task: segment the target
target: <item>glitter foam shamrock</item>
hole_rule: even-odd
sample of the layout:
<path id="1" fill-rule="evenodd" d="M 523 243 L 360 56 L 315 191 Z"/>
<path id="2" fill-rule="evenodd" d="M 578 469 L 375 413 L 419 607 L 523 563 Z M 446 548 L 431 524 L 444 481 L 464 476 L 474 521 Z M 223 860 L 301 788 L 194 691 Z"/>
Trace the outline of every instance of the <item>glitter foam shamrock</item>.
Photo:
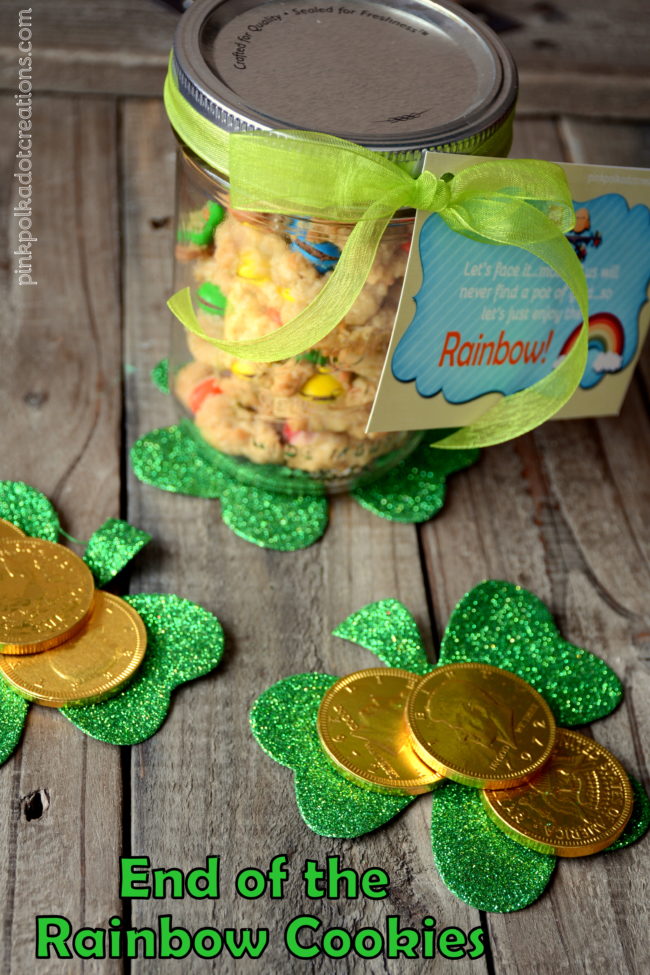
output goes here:
<path id="1" fill-rule="evenodd" d="M 164 721 L 169 709 L 172 691 L 180 684 L 207 674 L 217 666 L 223 654 L 223 631 L 216 617 L 198 605 L 174 595 L 160 594 L 138 594 L 124 598 L 141 617 L 147 632 L 147 648 L 143 662 L 131 680 L 113 696 L 101 702 L 61 708 L 61 712 L 82 731 L 92 737 L 117 745 L 131 745 L 143 741 L 155 733 Z M 15 524 L 27 535 L 56 543 L 62 531 L 56 511 L 46 497 L 23 482 L 0 481 L 0 517 Z M 84 557 L 99 584 L 104 584 L 116 575 L 149 540 L 149 535 L 120 520 L 110 519 L 96 531 L 87 544 Z M 30 703 L 15 693 L 4 681 L 0 681 L 0 764 L 8 759 L 18 745 Z"/>
<path id="2" fill-rule="evenodd" d="M 608 715 L 622 699 L 622 686 L 613 671 L 597 656 L 562 639 L 546 606 L 529 591 L 507 582 L 487 581 L 477 586 L 461 600 L 453 612 L 442 641 L 438 666 L 460 661 L 488 663 L 513 672 L 532 684 L 546 699 L 559 723 L 564 726 L 580 725 Z M 293 769 L 298 808 L 306 824 L 317 834 L 340 838 L 356 838 L 386 823 L 417 798 L 372 793 L 345 779 L 329 762 L 320 744 L 316 721 L 321 699 L 338 677 L 326 674 L 310 673 L 290 677 L 269 688 L 254 703 L 250 717 L 252 731 L 259 744 L 274 760 Z M 434 860 L 443 881 L 454 894 L 474 908 L 499 912 L 515 911 L 528 905 L 542 894 L 552 875 L 557 858 L 524 847 L 505 835 L 485 814 L 478 791 L 448 780 L 433 792 L 431 837 Z M 426 655 L 417 624 L 406 608 L 396 600 L 386 600 L 368 605 L 339 625 L 333 633 L 369 649 L 388 665 L 423 675 L 434 669 Z M 634 809 L 625 831 L 609 849 L 620 849 L 639 839 L 650 825 L 650 803 L 641 785 L 633 779 Z"/>
<path id="3" fill-rule="evenodd" d="M 262 547 L 291 552 L 306 547 L 322 537 L 328 522 L 328 502 L 318 482 L 302 471 L 238 461 L 199 442 L 193 434 L 193 424 L 187 423 L 153 430 L 135 443 L 131 451 L 132 466 L 137 477 L 145 483 L 172 492 L 207 498 L 220 498 L 223 521 L 239 536 Z M 424 436 L 422 444 L 402 462 L 371 483 L 354 488 L 350 493 L 361 506 L 388 520 L 410 523 L 426 521 L 438 513 L 444 504 L 447 476 L 473 464 L 478 458 L 479 450 L 436 450 L 430 442 L 443 436 L 445 431 L 436 431 Z M 157 364 L 152 374 L 155 385 L 163 392 L 169 392 L 165 362 Z M 248 483 L 243 483 L 240 476 L 244 468 Z M 274 480 L 280 489 L 268 488 Z"/>

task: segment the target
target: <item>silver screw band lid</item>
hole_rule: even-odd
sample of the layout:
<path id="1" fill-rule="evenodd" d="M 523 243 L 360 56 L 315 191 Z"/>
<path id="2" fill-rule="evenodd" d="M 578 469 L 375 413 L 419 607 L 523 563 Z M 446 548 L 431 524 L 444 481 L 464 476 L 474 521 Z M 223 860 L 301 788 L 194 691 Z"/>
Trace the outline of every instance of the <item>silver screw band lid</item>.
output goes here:
<path id="1" fill-rule="evenodd" d="M 419 154 L 424 149 L 455 144 L 462 152 L 480 151 L 480 140 L 495 131 L 510 113 L 516 97 L 517 75 L 513 60 L 497 36 L 481 22 L 454 3 L 443 0 L 408 0 L 399 4 L 378 0 L 347 0 L 296 5 L 294 0 L 197 0 L 179 21 L 174 43 L 172 69 L 181 95 L 206 118 L 225 131 L 300 129 L 322 131 L 401 158 Z"/>

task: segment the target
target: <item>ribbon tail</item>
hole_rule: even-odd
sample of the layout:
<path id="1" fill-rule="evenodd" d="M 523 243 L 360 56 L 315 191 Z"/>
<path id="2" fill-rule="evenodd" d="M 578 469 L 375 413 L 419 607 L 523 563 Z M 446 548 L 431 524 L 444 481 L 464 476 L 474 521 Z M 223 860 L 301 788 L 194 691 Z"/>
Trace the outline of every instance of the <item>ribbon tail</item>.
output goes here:
<path id="1" fill-rule="evenodd" d="M 470 425 L 435 443 L 436 448 L 449 449 L 490 446 L 510 440 L 530 431 L 552 417 L 571 397 L 579 385 L 586 366 L 588 350 L 588 296 L 586 280 L 579 262 L 568 241 L 560 234 L 556 239 L 528 245 L 523 248 L 543 260 L 558 274 L 571 290 L 577 300 L 582 317 L 582 326 L 576 342 L 564 360 L 548 375 L 531 387 L 505 397 Z"/>
<path id="2" fill-rule="evenodd" d="M 293 319 L 269 334 L 252 340 L 237 342 L 221 340 L 207 335 L 200 325 L 193 307 L 189 287 L 179 291 L 168 300 L 167 305 L 185 328 L 225 352 L 250 362 L 275 362 L 293 357 L 316 345 L 345 317 L 361 292 L 373 264 L 380 241 L 391 218 L 385 215 L 390 199 L 386 197 L 369 208 L 364 219 L 357 223 L 351 233 L 335 268 L 321 290 L 308 306 Z M 402 188 L 393 191 L 395 205 L 393 209 L 397 209 L 403 193 Z M 372 212 L 375 208 L 384 215 L 377 219 Z"/>

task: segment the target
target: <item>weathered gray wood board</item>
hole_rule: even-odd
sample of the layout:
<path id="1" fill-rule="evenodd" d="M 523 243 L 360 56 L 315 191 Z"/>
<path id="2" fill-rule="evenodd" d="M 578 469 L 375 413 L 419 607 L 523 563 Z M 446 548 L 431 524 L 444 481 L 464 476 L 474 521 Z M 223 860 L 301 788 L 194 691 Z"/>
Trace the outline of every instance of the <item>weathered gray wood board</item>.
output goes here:
<path id="1" fill-rule="evenodd" d="M 3 139 L 0 161 L 3 218 L 9 225 L 2 257 L 2 331 L 0 371 L 4 408 L 0 432 L 1 478 L 24 480 L 48 494 L 62 516 L 65 529 L 79 538 L 87 538 L 107 518 L 119 514 L 121 374 L 116 105 L 110 100 L 39 99 L 34 111 L 35 171 L 33 190 L 34 276 L 38 285 L 17 287 L 15 274 L 16 223 L 9 212 L 14 197 L 14 140 Z M 56 710 L 32 707 L 21 744 L 13 759 L 0 769 L 0 848 L 2 896 L 1 968 L 6 972 L 22 973 L 33 970 L 35 915 L 60 914 L 98 924 L 120 911 L 117 884 L 121 826 L 121 757 L 118 750 L 85 737 Z M 2 131 L 12 132 L 16 116 L 13 98 L 4 97 L 1 104 Z M 29 821 L 24 797 L 40 791 L 43 815 Z M 49 971 L 98 971 L 97 967 L 59 963 Z M 107 962 L 101 971 L 119 972 L 119 963 Z"/>
<path id="2" fill-rule="evenodd" d="M 30 5 L 0 0 L 0 85 L 15 90 L 17 72 L 19 16 L 20 9 L 32 9 L 31 22 L 34 64 L 38 69 L 38 86 L 40 90 L 146 95 L 160 95 L 173 34 L 179 15 L 173 9 L 153 0 L 110 0 L 106 3 L 86 3 L 82 0 L 36 0 Z"/>
<path id="3" fill-rule="evenodd" d="M 650 26 L 642 0 L 575 0 L 570 4 L 551 0 L 485 0 L 478 3 L 468 2 L 463 4 L 471 10 L 483 11 L 496 28 L 503 27 L 501 37 L 511 51 L 520 71 L 521 89 L 519 109 L 522 113 L 545 115 L 549 113 L 590 116 L 597 118 L 647 118 L 650 93 L 650 77 L 647 66 L 648 32 Z"/>
<path id="4" fill-rule="evenodd" d="M 41 97 L 37 107 L 38 157 L 35 179 L 35 288 L 16 288 L 11 233 L 0 270 L 5 296 L 0 372 L 8 421 L 0 426 L 3 477 L 25 479 L 52 496 L 68 531 L 85 538 L 106 518 L 119 513 L 155 536 L 123 583 L 133 591 L 175 592 L 202 603 L 221 617 L 228 638 L 224 662 L 213 675 L 177 691 L 169 718 L 156 738 L 123 752 L 85 738 L 56 712 L 33 708 L 19 752 L 0 771 L 3 916 L 0 950 L 6 975 L 124 971 L 158 975 L 162 962 L 141 959 L 131 962 L 34 961 L 34 915 L 64 913 L 75 924 L 105 925 L 109 916 L 122 913 L 138 928 L 169 912 L 185 927 L 269 927 L 272 941 L 261 963 L 187 960 L 163 963 L 169 972 L 286 972 L 297 966 L 282 947 L 284 926 L 296 914 L 316 914 L 328 925 L 381 927 L 390 912 L 416 927 L 427 914 L 466 930 L 483 922 L 490 938 L 490 955 L 476 962 L 435 960 L 433 969 L 483 973 L 646 972 L 649 943 L 645 904 L 650 842 L 622 853 L 560 863 L 551 888 L 538 904 L 516 915 L 482 917 L 453 898 L 436 877 L 429 841 L 429 798 L 420 798 L 403 816 L 368 838 L 352 842 L 319 839 L 306 830 L 295 807 L 290 772 L 267 759 L 248 733 L 247 708 L 258 693 L 284 676 L 313 669 L 339 674 L 373 663 L 373 656 L 329 634 L 348 613 L 375 599 L 396 595 L 413 610 L 433 651 L 457 598 L 483 577 L 502 577 L 523 583 L 549 602 L 566 637 L 603 655 L 626 682 L 626 703 L 592 730 L 648 785 L 646 744 L 650 727 L 648 576 L 650 473 L 647 353 L 619 419 L 554 423 L 514 443 L 488 450 L 477 467 L 452 479 L 444 515 L 419 529 L 382 522 L 343 497 L 332 502 L 330 526 L 322 543 L 293 555 L 262 551 L 233 536 L 220 522 L 218 503 L 163 494 L 134 481 L 126 461 L 128 447 L 143 432 L 175 421 L 173 402 L 151 386 L 148 370 L 167 352 L 170 317 L 164 305 L 171 288 L 171 226 L 174 147 L 158 100 Z M 518 155 L 648 165 L 648 128 L 541 119 L 519 122 L 514 152 Z M 218 901 L 118 902 L 118 859 L 121 853 L 146 854 L 156 866 L 196 867 L 211 853 L 222 856 L 222 898 Z M 392 878 L 389 901 L 308 902 L 296 877 L 306 858 L 321 859 L 332 853 L 357 870 L 382 865 Z M 285 901 L 246 901 L 233 895 L 234 876 L 245 866 L 265 867 L 278 852 L 288 854 L 291 877 Z M 402 974 L 432 970 L 430 961 L 358 961 L 310 963 L 310 971 Z M 0 150 L 2 212 L 10 212 L 14 149 L 6 142 Z M 22 798 L 41 789 L 47 809 L 28 822 Z M 15 123 L 11 94 L 0 107 L 3 132 Z M 136 33 L 129 55 L 150 39 Z"/>

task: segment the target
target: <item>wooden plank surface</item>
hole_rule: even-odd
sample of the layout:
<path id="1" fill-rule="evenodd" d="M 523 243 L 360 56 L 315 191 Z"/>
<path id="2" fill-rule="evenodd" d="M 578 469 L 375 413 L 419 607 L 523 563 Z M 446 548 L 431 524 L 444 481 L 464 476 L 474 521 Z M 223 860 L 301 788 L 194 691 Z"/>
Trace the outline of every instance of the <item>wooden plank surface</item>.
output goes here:
<path id="1" fill-rule="evenodd" d="M 126 451 L 137 435 L 175 420 L 173 402 L 152 388 L 148 369 L 166 353 L 171 322 L 163 304 L 171 288 L 171 221 L 173 202 L 173 144 L 158 100 L 75 99 L 38 97 L 38 158 L 35 188 L 38 288 L 16 288 L 10 247 L 0 268 L 5 295 L 1 374 L 12 423 L 2 424 L 2 477 L 25 479 L 50 494 L 72 533 L 85 538 L 108 516 L 120 513 L 155 536 L 130 576 L 131 591 L 177 592 L 217 612 L 227 632 L 225 661 L 213 675 L 179 690 L 165 727 L 151 741 L 120 754 L 125 769 L 123 802 L 119 751 L 86 738 L 55 712 L 34 708 L 16 757 L 0 770 L 3 922 L 0 950 L 7 975 L 94 972 L 159 973 L 160 962 L 33 962 L 34 915 L 64 913 L 76 924 L 106 925 L 109 915 L 121 913 L 138 928 L 167 912 L 186 927 L 270 927 L 271 943 L 262 963 L 187 960 L 164 963 L 171 972 L 285 972 L 295 966 L 281 943 L 285 924 L 299 913 L 313 913 L 329 925 L 381 927 L 388 912 L 417 927 L 424 915 L 467 930 L 484 922 L 491 945 L 485 960 L 453 962 L 453 971 L 503 975 L 618 971 L 644 975 L 650 945 L 644 909 L 650 842 L 624 852 L 561 863 L 549 893 L 525 912 L 484 917 L 454 899 L 436 877 L 429 840 L 429 798 L 420 799 L 399 819 L 366 839 L 342 842 L 317 838 L 305 828 L 295 807 L 289 773 L 265 756 L 248 733 L 247 709 L 258 693 L 285 675 L 313 669 L 342 674 L 376 659 L 328 634 L 346 615 L 373 599 L 396 595 L 413 610 L 433 650 L 456 600 L 482 577 L 502 577 L 526 584 L 551 606 L 566 637 L 603 655 L 626 682 L 626 703 L 591 730 L 648 786 L 647 750 L 650 715 L 648 576 L 650 473 L 647 366 L 634 383 L 620 419 L 552 423 L 527 438 L 486 451 L 480 465 L 453 480 L 443 516 L 419 530 L 378 520 L 344 497 L 334 500 L 324 542 L 294 555 L 262 551 L 233 536 L 220 522 L 218 503 L 167 495 L 136 483 L 125 466 Z M 648 128 L 540 118 L 518 123 L 514 155 L 648 165 Z M 119 904 L 116 866 L 121 852 L 148 855 L 156 866 L 197 867 L 212 853 L 223 857 L 223 894 L 218 902 L 156 901 Z M 390 901 L 308 902 L 295 878 L 304 860 L 332 854 L 359 870 L 382 865 L 392 878 Z M 287 853 L 292 878 L 285 901 L 245 901 L 232 894 L 233 876 L 244 866 L 266 867 L 275 853 Z M 431 962 L 356 962 L 311 963 L 316 972 L 425 972 Z M 11 201 L 14 149 L 6 142 L 0 149 L 2 211 Z M 46 807 L 38 820 L 26 820 L 23 797 L 40 790 Z M 11 95 L 0 106 L 3 132 L 15 122 Z M 120 429 L 122 365 L 125 377 L 125 425 Z M 125 347 L 120 349 L 120 310 L 124 293 Z M 136 32 L 130 52 L 150 41 Z M 97 15 L 93 4 L 85 13 L 87 30 Z"/>
<path id="2" fill-rule="evenodd" d="M 513 55 L 520 74 L 520 95 L 518 107 L 521 114 L 554 115 L 572 114 L 600 118 L 647 119 L 650 100 L 650 76 L 647 65 L 650 22 L 644 0 L 574 0 L 570 3 L 553 0 L 467 0 L 463 5 L 476 12 L 495 28 Z"/>
<path id="3" fill-rule="evenodd" d="M 572 4 L 534 0 L 467 0 L 462 4 L 495 28 L 514 55 L 521 77 L 520 112 L 543 115 L 568 113 L 596 117 L 647 119 L 650 96 L 650 75 L 647 68 L 650 21 L 644 0 L 573 0 Z M 84 0 L 37 0 L 31 5 L 39 90 L 105 93 L 141 96 L 159 96 L 178 14 L 156 0 L 110 0 L 106 3 L 89 3 Z M 0 86 L 14 91 L 16 83 L 16 42 L 18 5 L 9 0 L 0 0 Z"/>
<path id="4" fill-rule="evenodd" d="M 14 139 L 4 138 L 0 151 L 3 220 L 9 223 L 2 263 L 2 346 L 0 380 L 5 405 L 0 430 L 1 478 L 24 480 L 48 494 L 62 516 L 64 527 L 78 538 L 87 538 L 108 517 L 119 514 L 119 472 L 121 385 L 116 109 L 112 100 L 39 99 L 34 114 L 33 234 L 39 238 L 33 246 L 35 286 L 17 287 L 15 249 L 17 227 L 8 210 L 15 200 Z M 109 916 L 121 912 L 117 891 L 117 859 L 121 829 L 121 767 L 119 750 L 85 737 L 56 710 L 34 706 L 30 711 L 22 742 L 13 758 L 0 769 L 0 846 L 2 906 L 1 971 L 19 974 L 34 970 L 34 919 L 37 914 L 62 914 L 78 923 L 105 924 Z M 43 963 L 43 972 L 119 972 L 120 962 L 84 963 Z M 4 97 L 0 104 L 2 132 L 12 133 L 17 122 L 14 98 Z M 25 797 L 39 791 L 43 813 L 29 820 Z"/>
<path id="5" fill-rule="evenodd" d="M 34 0 L 31 6 L 35 66 L 38 70 L 38 86 L 41 91 L 53 91 L 160 96 L 175 27 L 179 16 L 173 9 L 153 0 L 109 0 L 101 3 L 82 0 Z M 9 0 L 0 0 L 0 86 L 12 91 L 16 89 L 18 14 L 21 6 Z"/>

